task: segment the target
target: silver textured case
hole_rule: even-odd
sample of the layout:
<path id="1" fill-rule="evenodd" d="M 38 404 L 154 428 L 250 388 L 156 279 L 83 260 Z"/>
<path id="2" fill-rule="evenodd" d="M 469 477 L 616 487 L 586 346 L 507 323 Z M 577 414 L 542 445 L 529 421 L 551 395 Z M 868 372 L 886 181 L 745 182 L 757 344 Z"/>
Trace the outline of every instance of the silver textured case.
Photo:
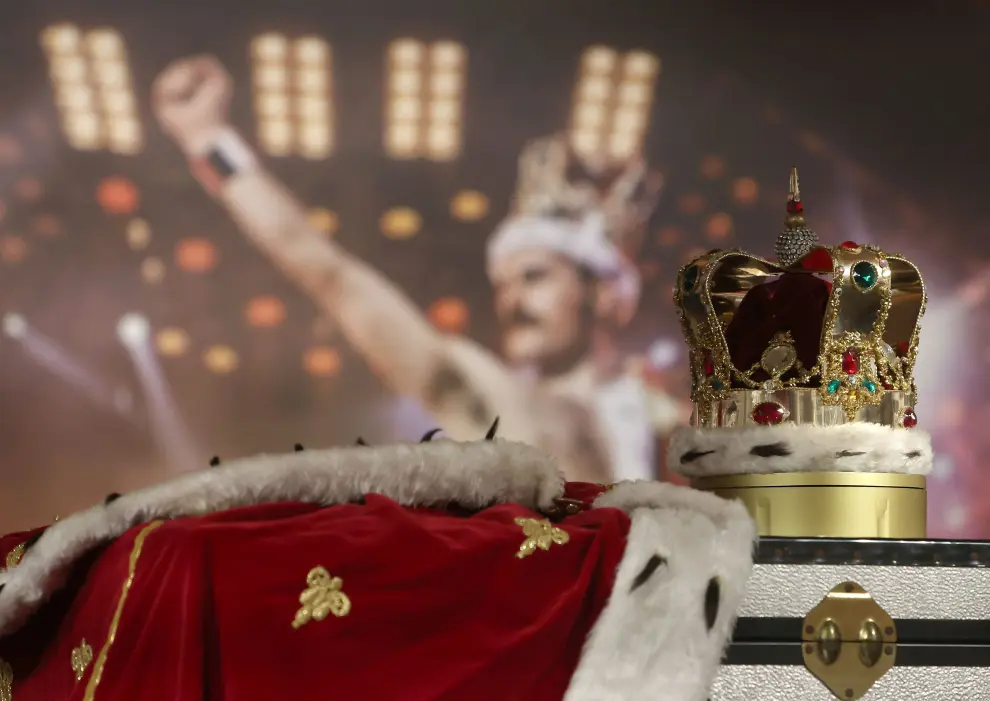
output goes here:
<path id="1" fill-rule="evenodd" d="M 860 701 L 990 701 L 990 566 L 982 559 L 990 543 L 920 543 L 903 542 L 899 552 L 895 544 L 883 544 L 885 564 L 803 564 L 766 562 L 782 551 L 774 543 L 761 543 L 762 557 L 758 557 L 739 616 L 752 619 L 803 619 L 834 587 L 850 580 L 861 585 L 894 620 L 903 619 L 954 621 L 986 621 L 985 645 L 977 655 L 983 665 L 937 666 L 895 666 L 875 683 Z M 711 701 L 834 701 L 838 698 L 802 664 L 724 664 L 712 688 Z M 840 545 L 847 555 L 838 557 L 825 556 L 822 549 L 815 550 L 823 561 L 849 559 L 855 540 Z M 954 561 L 940 562 L 940 553 L 954 551 L 947 559 Z M 914 566 L 910 563 L 927 560 L 927 565 Z"/>

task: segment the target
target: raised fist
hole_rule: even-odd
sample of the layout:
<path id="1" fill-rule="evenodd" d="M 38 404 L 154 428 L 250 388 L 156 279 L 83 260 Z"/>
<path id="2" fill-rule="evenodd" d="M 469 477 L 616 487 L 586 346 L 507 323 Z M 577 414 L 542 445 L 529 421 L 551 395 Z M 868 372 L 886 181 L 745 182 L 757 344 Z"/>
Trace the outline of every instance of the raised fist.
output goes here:
<path id="1" fill-rule="evenodd" d="M 211 56 L 201 56 L 175 62 L 166 68 L 155 80 L 152 91 L 153 111 L 164 129 L 184 151 L 190 154 L 198 154 L 207 150 L 218 132 L 226 126 L 232 86 L 231 78 L 216 58 Z"/>

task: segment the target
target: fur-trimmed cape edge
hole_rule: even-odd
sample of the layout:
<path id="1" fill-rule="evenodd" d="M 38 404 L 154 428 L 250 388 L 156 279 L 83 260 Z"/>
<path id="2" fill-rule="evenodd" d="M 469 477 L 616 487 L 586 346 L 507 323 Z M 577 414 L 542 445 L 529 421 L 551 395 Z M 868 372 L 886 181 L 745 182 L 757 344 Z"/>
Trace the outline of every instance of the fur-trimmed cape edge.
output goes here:
<path id="1" fill-rule="evenodd" d="M 668 466 L 676 472 L 689 478 L 742 474 L 817 472 L 891 473 L 926 475 L 932 471 L 933 457 L 930 435 L 919 429 L 895 428 L 871 423 L 855 423 L 826 427 L 786 424 L 772 427 L 718 428 L 681 428 L 674 432 L 668 448 Z"/>

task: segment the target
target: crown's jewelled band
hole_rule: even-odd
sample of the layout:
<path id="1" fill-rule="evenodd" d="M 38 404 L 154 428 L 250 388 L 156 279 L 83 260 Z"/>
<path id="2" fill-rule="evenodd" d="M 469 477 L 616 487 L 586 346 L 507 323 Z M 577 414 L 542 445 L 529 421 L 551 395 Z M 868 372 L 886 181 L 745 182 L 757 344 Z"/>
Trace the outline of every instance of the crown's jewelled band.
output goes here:
<path id="1" fill-rule="evenodd" d="M 766 426 L 768 409 L 777 409 L 780 420 L 768 423 L 790 423 L 826 427 L 851 423 L 842 406 L 825 404 L 818 389 L 806 388 L 792 388 L 772 392 L 757 390 L 729 390 L 723 399 L 711 402 L 711 410 L 705 412 L 695 402 L 692 423 L 702 428 L 728 428 Z M 914 396 L 910 393 L 899 391 L 883 391 L 878 404 L 870 404 L 860 407 L 853 421 L 871 423 L 894 427 L 904 427 L 905 416 L 913 416 Z M 755 419 L 758 414 L 762 420 Z"/>

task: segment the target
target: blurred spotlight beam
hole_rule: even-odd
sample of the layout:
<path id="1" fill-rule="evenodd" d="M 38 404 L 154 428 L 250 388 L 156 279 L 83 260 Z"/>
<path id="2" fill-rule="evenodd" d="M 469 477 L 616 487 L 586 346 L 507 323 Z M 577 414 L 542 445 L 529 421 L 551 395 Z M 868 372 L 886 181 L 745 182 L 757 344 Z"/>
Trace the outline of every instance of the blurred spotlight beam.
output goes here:
<path id="1" fill-rule="evenodd" d="M 153 350 L 150 337 L 150 325 L 144 317 L 136 314 L 126 314 L 121 318 L 117 328 L 118 337 L 130 356 L 143 389 L 149 416 L 152 434 L 167 462 L 180 471 L 189 471 L 199 466 L 201 457 L 189 430 L 174 400 L 170 389 Z"/>
<path id="2" fill-rule="evenodd" d="M 592 46 L 585 50 L 581 59 L 579 76 L 575 88 L 570 127 L 570 139 L 572 147 L 581 156 L 588 159 L 606 159 L 617 161 L 628 159 L 641 151 L 645 134 L 649 125 L 655 85 L 660 69 L 660 59 L 646 52 L 638 51 L 621 54 L 615 49 L 603 46 Z"/>
<path id="3" fill-rule="evenodd" d="M 467 58 L 466 48 L 460 43 L 446 40 L 428 44 L 409 38 L 393 41 L 387 49 L 387 87 L 384 144 L 387 155 L 397 159 L 425 158 L 435 161 L 448 161 L 458 157 L 462 145 L 463 97 L 465 90 Z"/>
<path id="4" fill-rule="evenodd" d="M 259 142 L 264 150 L 271 156 L 297 155 L 314 160 L 327 158 L 333 150 L 335 137 L 335 117 L 333 101 L 332 54 L 330 45 L 319 37 L 309 36 L 292 40 L 280 34 L 269 33 L 255 37 L 251 44 L 254 102 Z"/>
<path id="5" fill-rule="evenodd" d="M 119 154 L 136 154 L 143 148 L 143 131 L 137 112 L 126 48 L 120 35 L 115 29 L 105 28 L 83 31 L 77 25 L 65 23 L 46 27 L 41 34 L 41 44 L 48 60 L 50 78 L 65 137 L 74 149 L 91 151 L 104 149 Z"/>
<path id="6" fill-rule="evenodd" d="M 113 386 L 78 360 L 68 351 L 30 325 L 24 317 L 11 313 L 4 317 L 2 327 L 5 335 L 19 342 L 30 358 L 59 378 L 83 394 L 95 405 L 102 409 L 112 412 L 134 424 L 138 423 L 119 399 L 122 395 L 120 389 Z"/>

